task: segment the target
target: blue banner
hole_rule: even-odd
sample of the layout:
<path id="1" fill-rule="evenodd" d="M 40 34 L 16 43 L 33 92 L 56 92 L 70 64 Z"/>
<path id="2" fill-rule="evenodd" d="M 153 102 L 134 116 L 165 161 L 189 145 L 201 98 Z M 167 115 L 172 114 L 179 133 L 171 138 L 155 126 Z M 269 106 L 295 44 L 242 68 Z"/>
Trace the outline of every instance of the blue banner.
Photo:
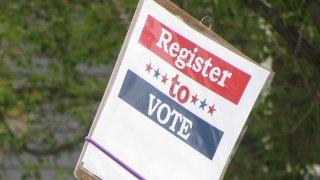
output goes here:
<path id="1" fill-rule="evenodd" d="M 197 116 L 170 98 L 130 70 L 128 71 L 119 93 L 119 97 L 134 108 L 159 125 L 170 133 L 202 154 L 206 157 L 212 160 L 221 139 L 223 135 L 222 131 L 214 127 Z"/>

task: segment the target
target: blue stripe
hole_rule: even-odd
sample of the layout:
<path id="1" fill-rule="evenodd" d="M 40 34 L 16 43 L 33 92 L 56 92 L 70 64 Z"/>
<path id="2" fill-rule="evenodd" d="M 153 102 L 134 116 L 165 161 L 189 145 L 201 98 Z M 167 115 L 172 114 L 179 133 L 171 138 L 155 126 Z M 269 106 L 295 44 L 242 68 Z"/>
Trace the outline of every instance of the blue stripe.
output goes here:
<path id="1" fill-rule="evenodd" d="M 167 96 L 150 84 L 134 73 L 132 71 L 128 70 L 124 81 L 120 90 L 119 97 L 140 112 L 172 134 L 211 160 L 212 160 L 221 139 L 223 135 L 222 131 L 214 127 L 200 118 L 195 115 L 179 104 Z M 187 138 L 183 138 L 177 134 L 182 124 L 178 121 L 175 128 L 177 130 L 174 132 L 171 130 L 169 128 L 175 116 L 171 116 L 169 121 L 165 124 L 161 124 L 157 119 L 157 108 L 151 116 L 148 113 L 149 102 L 150 94 L 154 95 L 156 99 L 160 99 L 162 103 L 169 105 L 171 111 L 174 109 L 188 119 L 192 121 L 192 128 L 188 129 L 188 133 L 191 135 Z M 163 110 L 160 116 L 162 118 L 166 117 L 167 110 Z M 156 105 L 156 100 L 154 100 L 152 105 Z"/>

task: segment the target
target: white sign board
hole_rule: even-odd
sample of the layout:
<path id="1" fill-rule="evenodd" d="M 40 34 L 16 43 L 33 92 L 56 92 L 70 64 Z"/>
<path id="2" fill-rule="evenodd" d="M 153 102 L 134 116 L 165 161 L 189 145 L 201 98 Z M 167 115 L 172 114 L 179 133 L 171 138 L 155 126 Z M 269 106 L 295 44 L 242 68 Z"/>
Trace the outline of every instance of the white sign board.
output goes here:
<path id="1" fill-rule="evenodd" d="M 90 133 L 90 138 L 123 162 L 146 179 L 192 179 L 211 180 L 220 178 L 251 110 L 270 73 L 270 72 L 224 47 L 191 27 L 179 18 L 157 3 L 151 0 L 144 0 L 141 4 L 141 10 L 136 16 L 136 21 L 127 38 L 128 43 L 119 65 L 119 69 L 115 72 L 113 84 L 105 100 L 101 105 L 95 124 Z M 137 179 L 133 175 L 91 143 L 88 143 L 80 161 L 83 168 L 102 179 Z"/>

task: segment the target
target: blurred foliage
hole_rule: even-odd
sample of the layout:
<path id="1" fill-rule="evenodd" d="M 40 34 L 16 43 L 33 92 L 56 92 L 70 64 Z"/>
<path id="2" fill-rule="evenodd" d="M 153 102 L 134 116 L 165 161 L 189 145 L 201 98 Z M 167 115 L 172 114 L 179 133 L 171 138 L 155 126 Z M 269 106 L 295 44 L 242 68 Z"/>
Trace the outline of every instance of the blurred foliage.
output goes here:
<path id="1" fill-rule="evenodd" d="M 0 172 L 6 172 L 5 162 L 13 158 L 18 159 L 23 179 L 41 179 L 41 169 L 54 166 L 58 174 L 56 178 L 65 179 L 65 174 L 71 174 L 73 167 L 63 168 L 52 163 L 51 158 L 81 148 L 80 144 L 87 132 L 105 88 L 110 73 L 87 73 L 101 67 L 107 69 L 108 65 L 112 66 L 115 62 L 137 4 L 137 0 L 104 0 L 87 1 L 83 0 L 71 0 L 51 1 L 35 0 L 27 1 L 23 0 L 9 1 L 1 0 L 0 5 Z M 310 167 L 315 164 L 320 164 L 320 78 L 320 5 L 319 1 L 303 0 L 285 0 L 281 1 L 271 0 L 256 1 L 252 0 L 231 1 L 211 0 L 175 0 L 176 4 L 197 19 L 207 16 L 214 18 L 214 31 L 258 63 L 272 59 L 272 69 L 276 73 L 268 96 L 262 100 L 249 117 L 248 129 L 226 173 L 225 179 L 301 179 L 311 173 Z M 19 157 L 29 153 L 36 161 L 25 162 Z"/>

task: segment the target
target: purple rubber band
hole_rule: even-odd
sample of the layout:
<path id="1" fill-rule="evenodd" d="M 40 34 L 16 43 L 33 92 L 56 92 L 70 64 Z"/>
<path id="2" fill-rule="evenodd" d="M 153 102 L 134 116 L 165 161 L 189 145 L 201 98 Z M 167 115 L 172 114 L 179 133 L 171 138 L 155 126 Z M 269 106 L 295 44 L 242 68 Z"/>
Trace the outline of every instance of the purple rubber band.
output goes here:
<path id="1" fill-rule="evenodd" d="M 113 160 L 124 168 L 128 171 L 133 175 L 139 179 L 141 180 L 145 180 L 145 178 L 131 168 L 123 162 L 120 160 L 115 156 L 103 147 L 100 145 L 90 137 L 88 136 L 86 136 L 85 140 L 89 142 L 99 149 L 100 150 L 107 155 Z"/>

